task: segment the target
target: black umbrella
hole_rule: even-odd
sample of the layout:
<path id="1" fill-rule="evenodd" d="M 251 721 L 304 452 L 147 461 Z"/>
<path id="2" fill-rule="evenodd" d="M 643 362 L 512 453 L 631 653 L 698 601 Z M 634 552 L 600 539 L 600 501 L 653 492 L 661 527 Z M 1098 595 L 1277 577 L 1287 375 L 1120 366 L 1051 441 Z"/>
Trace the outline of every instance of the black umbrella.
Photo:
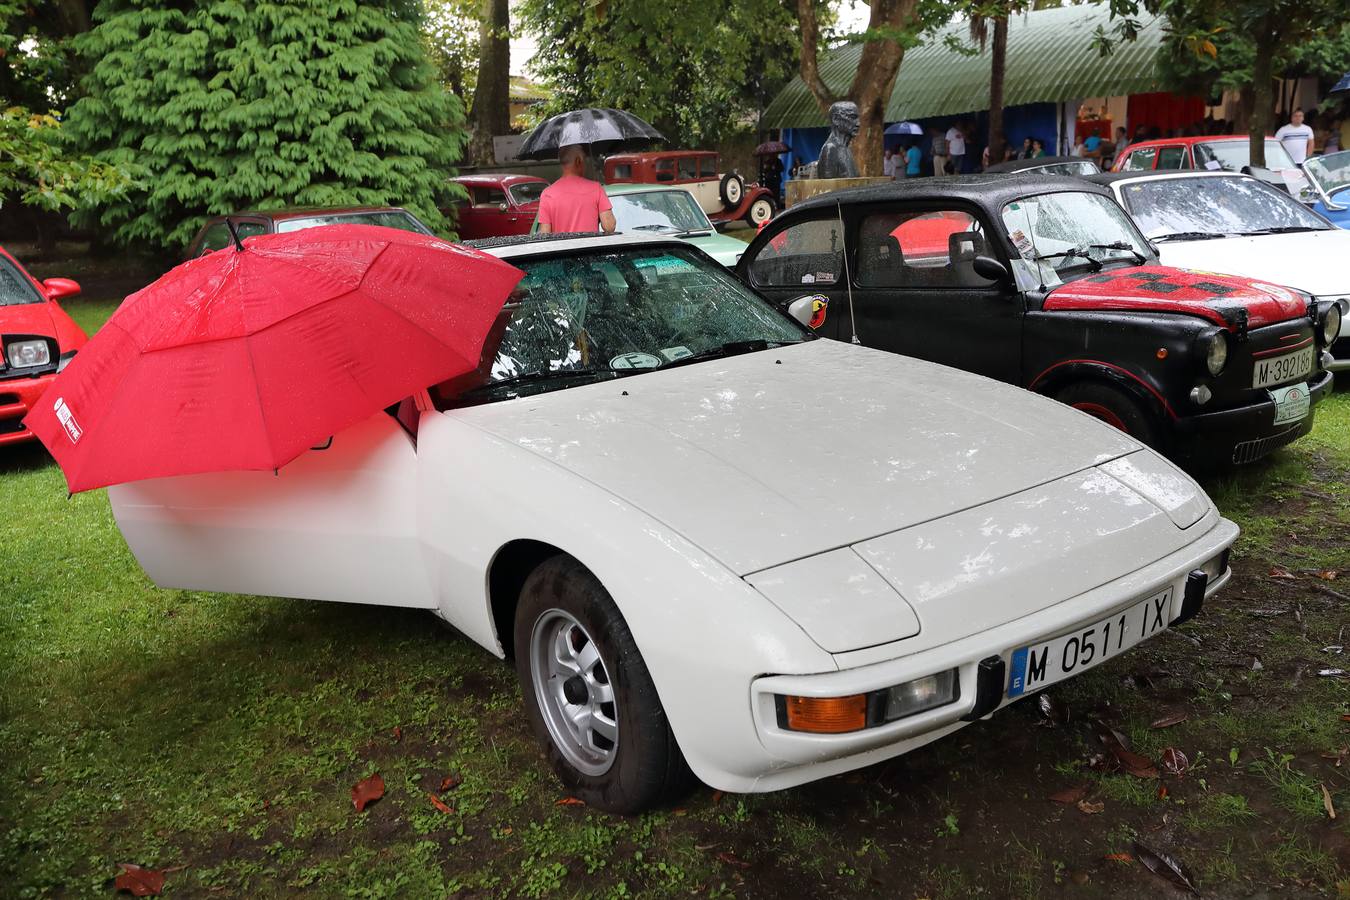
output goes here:
<path id="1" fill-rule="evenodd" d="M 790 148 L 786 144 L 781 141 L 771 141 L 762 143 L 755 148 L 754 155 L 761 156 L 775 155 L 790 152 Z"/>
<path id="2" fill-rule="evenodd" d="M 661 133 L 640 118 L 621 110 L 606 108 L 585 108 L 551 117 L 540 124 L 525 139 L 518 154 L 519 159 L 547 159 L 556 158 L 561 147 L 580 144 L 589 145 L 593 153 L 607 153 L 617 149 L 631 149 L 665 139 Z"/>
<path id="3" fill-rule="evenodd" d="M 1333 88 L 1329 91 L 1329 95 L 1345 93 L 1350 93 L 1350 72 L 1347 72 Z"/>

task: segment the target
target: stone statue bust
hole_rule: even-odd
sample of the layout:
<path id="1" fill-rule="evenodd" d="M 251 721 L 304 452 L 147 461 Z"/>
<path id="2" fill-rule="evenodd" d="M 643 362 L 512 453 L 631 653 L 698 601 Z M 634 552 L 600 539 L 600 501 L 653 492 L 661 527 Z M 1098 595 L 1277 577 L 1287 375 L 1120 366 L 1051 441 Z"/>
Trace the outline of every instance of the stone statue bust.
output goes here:
<path id="1" fill-rule="evenodd" d="M 856 178 L 859 174 L 856 163 L 849 148 L 850 143 L 859 130 L 859 118 L 856 104 L 850 101 L 838 101 L 830 106 L 831 132 L 823 146 L 818 161 L 817 178 Z"/>

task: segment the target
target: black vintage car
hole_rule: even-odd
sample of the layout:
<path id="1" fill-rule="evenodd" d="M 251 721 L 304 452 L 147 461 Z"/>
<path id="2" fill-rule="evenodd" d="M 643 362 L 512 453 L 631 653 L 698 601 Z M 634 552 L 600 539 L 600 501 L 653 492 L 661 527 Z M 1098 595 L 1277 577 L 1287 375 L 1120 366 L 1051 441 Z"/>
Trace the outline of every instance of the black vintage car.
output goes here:
<path id="1" fill-rule="evenodd" d="M 1065 175 L 1083 177 L 1100 174 L 1102 170 L 1098 164 L 1091 159 L 1069 156 L 1054 156 L 1052 157 L 1040 157 L 1012 160 L 988 166 L 983 170 L 987 174 L 1011 174 L 1015 173 Z"/>
<path id="2" fill-rule="evenodd" d="M 736 271 L 756 289 L 784 307 L 813 294 L 818 333 L 962 368 L 1044 393 L 1102 419 L 1181 461 L 1202 464 L 1251 462 L 1311 431 L 1315 406 L 1331 388 L 1331 375 L 1325 371 L 1322 317 L 1329 312 L 1304 293 L 1236 278 L 1159 266 L 1155 250 L 1104 188 L 1070 177 L 1014 174 L 914 180 L 846 190 L 815 197 L 789 209 L 767 225 L 749 246 Z"/>

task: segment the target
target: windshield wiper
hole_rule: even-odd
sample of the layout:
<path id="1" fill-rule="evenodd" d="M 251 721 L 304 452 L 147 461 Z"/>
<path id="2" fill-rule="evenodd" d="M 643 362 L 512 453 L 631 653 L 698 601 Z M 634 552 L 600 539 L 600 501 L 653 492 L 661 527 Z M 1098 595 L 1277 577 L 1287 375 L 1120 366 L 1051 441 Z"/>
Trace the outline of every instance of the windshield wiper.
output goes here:
<path id="1" fill-rule="evenodd" d="M 695 229 L 678 232 L 677 237 L 684 238 L 709 236 L 713 233 L 711 230 L 703 229 Z"/>
<path id="2" fill-rule="evenodd" d="M 1151 240 L 1158 244 L 1171 241 L 1186 241 L 1216 239 L 1231 237 L 1229 233 L 1221 233 L 1194 231 L 1179 231 L 1152 237 Z"/>
<path id="3" fill-rule="evenodd" d="M 615 378 L 627 373 L 619 370 L 609 369 L 581 368 L 529 372 L 496 381 L 490 381 L 464 391 L 462 395 L 467 395 L 526 385 L 575 379 L 588 379 Z"/>
<path id="4" fill-rule="evenodd" d="M 652 224 L 645 224 L 643 225 L 634 226 L 632 230 L 638 231 L 641 230 L 651 230 L 664 233 L 677 231 L 678 229 L 672 225 Z"/>
<path id="5" fill-rule="evenodd" d="M 1075 247 L 1061 252 L 1037 255 L 1033 261 L 1039 261 L 1057 258 L 1079 258 L 1092 267 L 1093 271 L 1101 271 L 1102 263 L 1089 255 L 1086 247 L 1080 248 Z"/>
<path id="6" fill-rule="evenodd" d="M 665 364 L 661 368 L 666 369 L 691 363 L 761 351 L 771 347 L 798 343 L 802 342 L 795 340 L 778 340 L 753 339 L 730 342 L 677 359 Z"/>
<path id="7" fill-rule="evenodd" d="M 1108 243 L 1096 243 L 1088 245 L 1089 248 L 1125 251 L 1131 254 L 1140 265 L 1144 264 L 1147 260 L 1145 256 L 1128 244 L 1122 241 Z"/>
<path id="8" fill-rule="evenodd" d="M 1299 233 L 1317 231 L 1327 229 L 1321 227 L 1305 226 L 1278 226 L 1274 227 L 1252 230 L 1239 233 L 1243 236 L 1280 234 Z"/>

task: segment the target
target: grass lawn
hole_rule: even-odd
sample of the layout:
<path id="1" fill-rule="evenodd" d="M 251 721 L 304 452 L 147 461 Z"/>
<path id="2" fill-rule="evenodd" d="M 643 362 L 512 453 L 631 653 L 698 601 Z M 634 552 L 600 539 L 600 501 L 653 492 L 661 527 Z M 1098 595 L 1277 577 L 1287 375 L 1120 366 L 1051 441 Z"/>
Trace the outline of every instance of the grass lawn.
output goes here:
<path id="1" fill-rule="evenodd" d="M 541 897 L 603 896 L 1150 897 L 1176 893 L 1136 860 L 1135 840 L 1181 858 L 1208 896 L 1350 896 L 1350 762 L 1334 758 L 1350 741 L 1350 681 L 1318 672 L 1350 665 L 1343 652 L 1350 611 L 1350 396 L 1336 395 L 1320 409 L 1316 433 L 1269 461 L 1207 485 L 1223 511 L 1244 527 L 1234 582 L 1197 620 L 1051 692 L 1070 720 L 1052 723 L 1031 700 L 902 759 L 776 795 L 731 796 L 700 789 L 678 808 L 625 820 L 566 803 L 527 731 L 512 670 L 422 612 L 155 589 L 141 573 L 118 534 L 102 490 L 67 499 L 60 471 L 36 448 L 0 452 L 0 896 L 110 896 L 117 862 L 171 869 L 165 893 L 172 896 Z M 1184 750 L 1190 763 L 1185 775 L 1144 778 L 1094 771 L 1093 715 L 1108 720 L 1154 761 L 1170 746 Z M 376 771 L 388 786 L 384 798 L 358 815 L 348 794 L 354 782 Z M 99 298 L 67 307 L 91 331 L 114 308 Z M 1048 795 L 1077 785 L 1087 789 L 1084 808 L 1049 802 Z M 463 782 L 441 794 L 448 814 L 429 799 L 452 774 Z M 1172 711 L 1187 715 L 1179 725 L 1154 729 L 1148 724 Z M 1327 818 L 1323 786 L 1339 816 Z"/>

